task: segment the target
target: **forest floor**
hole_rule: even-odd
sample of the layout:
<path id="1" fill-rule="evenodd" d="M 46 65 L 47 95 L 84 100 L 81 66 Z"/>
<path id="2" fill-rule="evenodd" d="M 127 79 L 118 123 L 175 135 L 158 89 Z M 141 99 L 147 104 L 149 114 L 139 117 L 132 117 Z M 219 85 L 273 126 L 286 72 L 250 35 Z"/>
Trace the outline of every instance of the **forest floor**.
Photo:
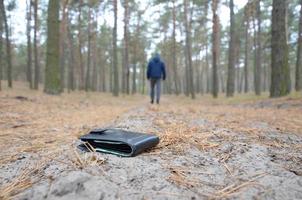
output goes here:
<path id="1" fill-rule="evenodd" d="M 124 200 L 143 199 L 280 199 L 302 199 L 302 94 L 278 99 L 269 99 L 265 96 L 239 95 L 232 99 L 221 98 L 214 100 L 209 96 L 199 97 L 194 101 L 184 97 L 164 96 L 160 105 L 150 105 L 147 96 L 137 96 L 113 98 L 110 94 L 86 93 L 77 92 L 58 96 L 48 96 L 39 91 L 32 91 L 19 87 L 18 89 L 0 91 L 0 199 L 120 199 Z M 90 129 L 108 126 L 155 134 L 160 137 L 160 144 L 151 150 L 132 158 L 123 158 L 108 154 L 80 152 L 77 148 L 79 142 L 78 137 L 87 133 Z"/>

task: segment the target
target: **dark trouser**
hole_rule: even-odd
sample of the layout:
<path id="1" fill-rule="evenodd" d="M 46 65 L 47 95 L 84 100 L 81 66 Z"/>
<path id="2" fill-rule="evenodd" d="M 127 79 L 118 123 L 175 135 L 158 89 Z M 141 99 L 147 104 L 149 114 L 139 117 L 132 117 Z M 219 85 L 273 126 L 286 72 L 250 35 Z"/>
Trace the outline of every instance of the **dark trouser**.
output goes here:
<path id="1" fill-rule="evenodd" d="M 151 86 L 150 96 L 152 101 L 154 100 L 155 92 L 155 87 L 156 89 L 156 100 L 158 103 L 160 99 L 161 87 L 161 80 L 160 78 L 156 79 L 157 78 L 151 78 L 150 81 L 150 88 Z"/>

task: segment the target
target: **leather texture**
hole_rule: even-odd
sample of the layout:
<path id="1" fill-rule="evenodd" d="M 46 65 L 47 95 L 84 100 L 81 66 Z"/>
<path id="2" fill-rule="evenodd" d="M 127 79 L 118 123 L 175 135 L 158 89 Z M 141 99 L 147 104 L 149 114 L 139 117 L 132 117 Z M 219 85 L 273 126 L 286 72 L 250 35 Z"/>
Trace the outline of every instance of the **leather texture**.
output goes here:
<path id="1" fill-rule="evenodd" d="M 135 156 L 142 152 L 155 146 L 159 143 L 159 138 L 154 135 L 127 131 L 119 129 L 109 128 L 102 129 L 96 129 L 91 131 L 86 135 L 79 137 L 83 142 L 87 142 L 99 152 L 114 154 L 120 156 L 128 157 Z M 85 145 L 81 145 L 82 149 Z"/>

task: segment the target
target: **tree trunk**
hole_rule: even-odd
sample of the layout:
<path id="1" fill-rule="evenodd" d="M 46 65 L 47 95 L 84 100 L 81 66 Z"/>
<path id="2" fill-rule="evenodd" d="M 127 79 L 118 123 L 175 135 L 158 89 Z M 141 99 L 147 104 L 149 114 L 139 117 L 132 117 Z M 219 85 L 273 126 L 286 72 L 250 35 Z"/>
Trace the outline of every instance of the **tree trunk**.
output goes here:
<path id="1" fill-rule="evenodd" d="M 219 18 L 217 14 L 217 12 L 219 0 L 213 0 L 212 3 L 213 22 L 213 34 L 212 38 L 213 42 L 212 49 L 212 65 L 213 71 L 212 93 L 214 98 L 217 98 L 218 96 L 218 65 L 219 47 Z"/>
<path id="2" fill-rule="evenodd" d="M 248 16 L 246 16 L 247 20 L 246 18 L 245 33 L 245 52 L 244 69 L 244 91 L 246 94 L 249 90 L 248 79 L 248 70 L 249 66 L 248 68 L 249 60 L 249 30 L 248 32 L 249 28 L 249 21 Z"/>
<path id="3" fill-rule="evenodd" d="M 113 57 L 113 50 L 111 53 L 111 54 L 110 70 L 109 71 L 110 75 L 109 80 L 109 90 L 112 94 L 114 91 L 114 87 L 113 89 L 114 82 L 113 84 L 114 78 L 114 71 L 113 67 L 114 69 L 113 65 L 114 66 L 113 62 L 114 64 Z"/>
<path id="4" fill-rule="evenodd" d="M 93 42 L 92 43 L 93 48 L 92 46 L 93 53 L 92 51 L 93 72 L 92 79 L 92 84 L 91 88 L 93 91 L 97 91 L 98 79 L 98 67 L 97 44 L 97 37 L 96 32 L 97 34 L 97 29 L 98 25 L 97 20 L 98 17 L 97 12 L 94 12 L 93 25 L 94 28 L 92 38 Z"/>
<path id="5" fill-rule="evenodd" d="M 261 56 L 262 52 L 261 48 L 261 14 L 260 1 L 257 1 L 256 9 L 257 21 L 257 29 L 256 40 L 257 38 L 256 45 L 256 50 L 255 69 L 255 94 L 257 95 L 261 95 L 261 74 L 262 65 Z"/>
<path id="6" fill-rule="evenodd" d="M 118 71 L 118 67 L 117 44 L 117 15 L 118 9 L 117 4 L 117 0 L 113 0 L 114 12 L 114 20 L 113 37 L 113 81 L 114 79 L 113 88 L 113 94 L 114 96 L 118 96 L 119 94 L 119 84 Z"/>
<path id="7" fill-rule="evenodd" d="M 235 77 L 236 83 L 235 82 L 236 85 L 236 89 L 238 90 L 236 90 L 239 94 L 240 92 L 239 86 L 240 84 L 240 68 L 239 63 L 236 63 L 235 67 L 236 79 Z"/>
<path id="8" fill-rule="evenodd" d="M 262 85 L 263 87 L 263 91 L 266 91 L 267 89 L 267 67 L 265 62 L 263 65 L 263 73 L 262 71 L 263 75 Z"/>
<path id="9" fill-rule="evenodd" d="M 136 60 L 135 62 L 133 58 L 133 70 L 132 85 L 132 94 L 136 94 L 136 75 L 137 65 Z"/>
<path id="10" fill-rule="evenodd" d="M 302 90 L 302 54 L 301 56 L 302 52 L 302 0 L 300 0 L 300 4 L 301 6 L 300 10 L 299 27 L 299 32 L 297 44 L 298 44 L 297 51 L 296 70 L 296 76 L 295 87 L 296 91 L 298 91 Z"/>
<path id="11" fill-rule="evenodd" d="M 187 51 L 185 46 L 184 50 L 185 54 L 185 69 L 184 84 L 184 86 L 185 94 L 188 98 L 190 94 L 189 81 L 189 77 L 188 66 L 187 68 L 188 64 L 188 54 L 185 52 Z"/>
<path id="12" fill-rule="evenodd" d="M 184 11 L 185 21 L 186 39 L 186 52 L 188 60 L 187 66 L 188 70 L 188 76 L 189 80 L 188 81 L 189 86 L 189 90 L 192 99 L 195 99 L 194 79 L 193 75 L 192 56 L 192 52 L 191 33 L 191 17 L 189 22 L 188 17 L 188 0 L 184 0 Z"/>
<path id="13" fill-rule="evenodd" d="M 124 43 L 123 62 L 123 70 L 122 85 L 122 89 L 123 93 L 127 93 L 128 94 L 130 93 L 129 84 L 130 77 L 129 68 L 129 38 L 128 34 L 129 30 L 128 31 L 129 17 L 129 9 L 128 0 L 124 0 Z"/>
<path id="14" fill-rule="evenodd" d="M 204 79 L 204 73 L 205 69 L 200 60 L 200 64 L 199 64 L 201 69 L 200 78 L 200 92 L 202 96 L 204 93 L 204 83 L 203 85 Z"/>
<path id="15" fill-rule="evenodd" d="M 90 71 L 91 63 L 91 9 L 89 6 L 88 15 L 88 44 L 87 61 L 86 75 L 85 86 L 85 91 L 87 92 L 90 88 L 90 80 L 91 76 L 90 78 L 91 70 Z"/>
<path id="16" fill-rule="evenodd" d="M 288 60 L 288 54 L 287 33 L 286 29 L 287 23 L 286 24 L 287 5 L 287 1 L 283 0 L 273 0 L 272 21 L 272 39 L 271 44 L 272 42 L 271 67 L 272 71 L 271 76 L 271 82 L 270 97 L 278 97 L 286 95 L 290 92 L 289 88 L 290 78 L 290 72 Z"/>
<path id="17" fill-rule="evenodd" d="M 164 92 L 168 94 L 172 94 L 172 87 L 173 83 L 172 76 L 167 76 L 165 83 L 167 83 L 163 86 L 165 87 L 165 91 Z M 170 56 L 168 52 L 163 56 L 167 59 L 165 60 L 166 68 L 166 74 L 172 74 L 171 66 L 173 66 L 169 63 L 172 63 L 171 58 L 171 54 Z"/>
<path id="18" fill-rule="evenodd" d="M 241 72 L 240 81 L 239 85 L 240 83 L 239 88 L 239 92 L 242 93 L 243 87 L 244 76 L 244 72 Z"/>
<path id="19" fill-rule="evenodd" d="M 70 29 L 70 25 L 68 23 L 67 28 L 67 35 L 68 33 L 67 39 L 67 43 L 69 51 L 69 58 L 68 67 L 68 90 L 69 92 L 74 90 L 75 85 L 74 84 L 74 70 L 75 60 L 74 43 L 73 36 Z"/>
<path id="20" fill-rule="evenodd" d="M 0 92 L 2 89 L 2 82 L 1 84 L 3 77 L 3 67 L 4 69 L 3 65 L 4 67 L 3 58 L 4 60 L 3 54 L 4 56 L 3 49 L 3 37 L 2 39 L 3 31 L 3 21 L 2 12 L 0 12 Z"/>
<path id="21" fill-rule="evenodd" d="M 47 48 L 46 61 L 45 82 L 45 86 L 44 91 L 49 94 L 59 94 L 61 91 L 60 79 L 59 56 L 59 35 L 60 37 L 59 30 L 59 18 L 60 2 L 58 1 L 49 0 L 48 8 L 47 29 Z"/>
<path id="22" fill-rule="evenodd" d="M 84 65 L 83 61 L 82 46 L 83 46 L 82 42 L 82 12 L 83 0 L 81 0 L 79 1 L 79 5 L 78 12 L 79 12 L 78 19 L 78 48 L 79 58 L 78 56 L 79 62 L 80 73 L 79 82 L 79 86 L 80 90 L 84 89 Z"/>
<path id="23" fill-rule="evenodd" d="M 208 49 L 209 51 L 208 42 L 207 40 L 206 42 L 206 48 L 205 46 L 206 50 L 205 54 L 206 70 L 205 68 L 206 73 L 205 71 L 206 77 L 206 92 L 207 94 L 211 92 L 211 74 L 209 64 L 210 64 L 209 61 L 209 54 Z M 207 36 L 207 33 L 206 34 Z"/>
<path id="24" fill-rule="evenodd" d="M 226 86 L 225 75 L 222 71 L 223 70 L 218 70 L 218 75 L 219 79 L 218 83 L 219 81 L 218 88 L 219 91 L 219 84 L 220 86 L 222 94 L 223 92 L 224 94 L 226 90 Z"/>
<path id="25" fill-rule="evenodd" d="M 227 88 L 227 97 L 231 97 L 234 95 L 235 83 L 235 78 L 234 80 L 235 72 L 235 26 L 234 9 L 234 5 L 233 0 L 230 0 L 229 6 L 230 8 L 230 37 L 229 46 L 228 65 L 228 69 Z"/>
<path id="26" fill-rule="evenodd" d="M 238 32 L 235 33 L 235 39 L 236 37 L 234 44 L 235 48 L 234 46 L 235 54 L 234 52 L 235 58 L 235 70 L 236 76 L 235 81 L 236 79 L 236 86 L 238 94 L 240 91 L 239 87 L 240 83 L 240 48 L 241 44 L 240 37 L 240 33 Z"/>
<path id="27" fill-rule="evenodd" d="M 200 65 L 198 65 L 199 59 L 195 61 L 194 66 L 196 70 L 196 74 L 194 75 L 195 77 L 193 78 L 197 81 L 194 83 L 196 87 L 195 86 L 195 90 L 196 94 L 199 94 L 200 92 L 200 77 L 201 79 L 200 73 L 201 75 Z"/>
<path id="28" fill-rule="evenodd" d="M 60 64 L 60 71 L 61 87 L 62 85 L 61 90 L 64 91 L 65 85 L 65 75 L 66 51 L 66 38 L 68 41 L 67 37 L 68 37 L 66 33 L 67 25 L 68 8 L 67 7 L 69 0 L 64 0 L 63 4 L 62 13 L 62 18 L 60 26 Z"/>
<path id="29" fill-rule="evenodd" d="M 6 13 L 4 4 L 4 0 L 0 0 L 0 9 L 2 16 L 4 24 L 5 31 L 6 43 L 6 53 L 7 69 L 8 87 L 12 88 L 12 62 L 11 49 L 11 45 L 9 35 L 9 30 Z"/>
<path id="30" fill-rule="evenodd" d="M 34 89 L 38 90 L 39 83 L 40 71 L 38 53 L 38 42 L 37 38 L 38 24 L 38 0 L 34 0 L 34 61 L 35 59 L 34 64 L 35 73 L 34 84 Z"/>
<path id="31" fill-rule="evenodd" d="M 106 61 L 105 54 L 101 51 L 103 51 L 103 47 L 100 45 L 97 46 L 99 58 L 98 60 L 99 70 L 98 74 L 99 72 L 99 79 L 100 77 L 99 86 L 99 91 L 104 92 L 106 91 L 106 74 L 105 76 L 106 70 Z"/>
<path id="32" fill-rule="evenodd" d="M 106 81 L 106 73 L 107 69 L 106 71 L 106 65 L 105 64 L 101 66 L 101 74 L 100 78 L 101 76 L 102 88 L 102 92 L 106 92 L 107 88 Z"/>
<path id="33" fill-rule="evenodd" d="M 144 64 L 140 65 L 142 66 L 142 94 L 145 94 L 145 90 L 146 76 L 145 78 L 146 74 L 146 65 Z M 145 61 L 144 63 L 146 63 Z"/>
<path id="34" fill-rule="evenodd" d="M 176 49 L 177 51 L 176 46 L 176 15 L 175 0 L 173 0 L 173 11 L 172 9 L 173 15 L 173 53 L 172 51 L 173 57 L 173 67 L 174 77 L 175 93 L 177 95 L 179 95 L 178 79 L 177 64 Z"/>
<path id="35" fill-rule="evenodd" d="M 26 1 L 27 5 L 27 32 L 27 64 L 27 81 L 29 82 L 29 86 L 31 90 L 33 88 L 32 75 L 32 49 L 31 32 L 31 25 L 32 7 L 32 0 Z"/>
<path id="36" fill-rule="evenodd" d="M 209 4 L 209 0 L 206 0 L 205 5 L 205 19 L 206 17 L 205 24 L 203 25 L 205 28 L 205 35 L 206 39 L 205 48 L 205 59 L 206 65 L 205 69 L 206 81 L 206 93 L 210 93 L 211 91 L 211 78 L 209 66 L 209 61 L 208 48 L 209 50 L 208 45 L 209 47 L 208 42 L 208 33 L 206 25 L 207 23 L 208 10 Z"/>
<path id="37" fill-rule="evenodd" d="M 138 51 L 138 47 L 137 43 L 134 43 L 133 52 L 134 50 L 134 55 L 132 56 L 133 72 L 132 89 L 132 94 L 135 94 L 137 91 L 136 77 L 137 73 L 137 69 L 138 57 L 137 58 Z M 142 12 L 138 11 L 137 23 L 136 26 L 135 37 L 138 41 L 140 40 L 141 28 L 140 30 L 141 26 Z"/>
<path id="38" fill-rule="evenodd" d="M 252 20 L 253 24 L 253 31 L 254 35 L 253 40 L 254 54 L 254 58 L 253 60 L 254 64 L 253 73 L 254 71 L 253 76 L 254 80 L 253 81 L 254 85 L 253 83 L 255 94 L 256 92 L 256 80 L 257 76 L 256 71 L 256 67 L 257 51 L 257 35 L 256 24 L 256 20 L 254 16 Z"/>
<path id="39" fill-rule="evenodd" d="M 132 70 L 133 68 L 132 77 L 132 94 L 135 94 L 136 92 L 136 78 L 137 64 L 137 60 L 136 56 L 137 52 L 137 47 L 136 43 L 132 44 L 134 45 L 133 50 L 134 48 L 132 58 Z M 137 32 L 136 35 L 137 37 Z"/>

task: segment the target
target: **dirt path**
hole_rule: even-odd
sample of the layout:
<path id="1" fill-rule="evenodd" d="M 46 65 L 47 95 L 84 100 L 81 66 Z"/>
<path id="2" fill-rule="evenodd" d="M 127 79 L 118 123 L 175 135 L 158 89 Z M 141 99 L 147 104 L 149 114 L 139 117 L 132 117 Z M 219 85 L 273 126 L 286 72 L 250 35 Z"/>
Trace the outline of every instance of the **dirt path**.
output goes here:
<path id="1" fill-rule="evenodd" d="M 99 167 L 89 166 L 82 170 L 70 169 L 55 161 L 45 169 L 50 174 L 56 174 L 53 178 L 39 183 L 16 198 L 23 199 L 128 199 L 219 199 L 223 198 L 240 199 L 302 199 L 302 158 L 301 151 L 302 137 L 294 134 L 284 134 L 262 121 L 255 121 L 248 125 L 260 133 L 256 135 L 244 132 L 237 132 L 216 122 L 210 117 L 191 110 L 192 116 L 180 110 L 176 111 L 163 106 L 158 107 L 143 105 L 123 115 L 107 125 L 130 130 L 157 133 L 161 138 L 161 142 L 158 147 L 148 152 L 133 158 L 121 158 L 116 156 L 100 154 L 107 161 Z M 223 112 L 214 114 L 220 116 Z"/>
<path id="2" fill-rule="evenodd" d="M 0 168 L 0 198 L 29 199 L 186 199 L 302 199 L 302 98 L 293 98 L 244 102 L 240 101 L 228 102 L 204 98 L 193 101 L 180 97 L 164 97 L 161 106 L 149 105 L 144 97 L 133 97 L 113 98 L 109 95 L 74 93 L 58 97 L 44 95 L 38 92 L 18 91 L 18 97 L 12 90 L 8 94 L 0 93 L 0 135 L 1 139 Z M 79 143 L 78 137 L 93 128 L 108 126 L 156 134 L 161 138 L 157 147 L 134 158 L 122 158 L 111 155 L 96 153 L 85 153 L 78 151 L 76 147 Z"/>

